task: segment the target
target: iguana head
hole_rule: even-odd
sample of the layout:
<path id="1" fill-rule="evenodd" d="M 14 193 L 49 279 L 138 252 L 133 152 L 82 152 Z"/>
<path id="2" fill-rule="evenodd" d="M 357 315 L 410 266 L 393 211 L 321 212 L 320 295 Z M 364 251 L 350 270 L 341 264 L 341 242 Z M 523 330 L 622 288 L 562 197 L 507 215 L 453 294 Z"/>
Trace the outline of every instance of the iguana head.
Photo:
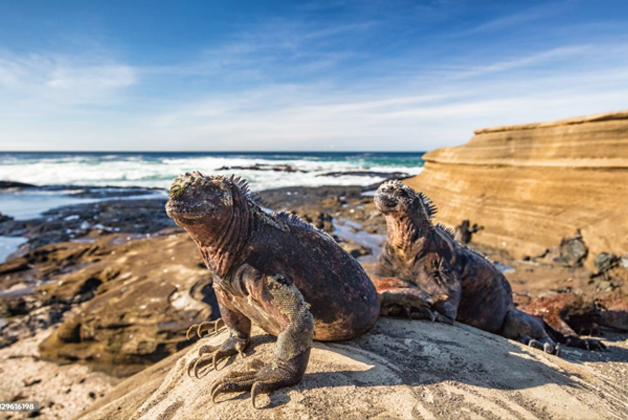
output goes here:
<path id="1" fill-rule="evenodd" d="M 166 206 L 166 212 L 175 222 L 183 227 L 200 223 L 206 224 L 217 223 L 227 220 L 234 204 L 234 196 L 241 192 L 239 187 L 233 178 L 227 178 L 220 176 L 204 176 L 201 172 L 196 171 L 191 173 L 186 173 L 174 179 Z"/>
<path id="2" fill-rule="evenodd" d="M 410 187 L 397 180 L 387 181 L 380 185 L 375 195 L 375 201 L 376 207 L 380 212 L 386 216 L 398 217 L 403 215 L 417 217 L 426 221 L 430 221 L 432 217 L 436 212 L 436 208 L 431 201 L 422 193 L 417 192 Z"/>

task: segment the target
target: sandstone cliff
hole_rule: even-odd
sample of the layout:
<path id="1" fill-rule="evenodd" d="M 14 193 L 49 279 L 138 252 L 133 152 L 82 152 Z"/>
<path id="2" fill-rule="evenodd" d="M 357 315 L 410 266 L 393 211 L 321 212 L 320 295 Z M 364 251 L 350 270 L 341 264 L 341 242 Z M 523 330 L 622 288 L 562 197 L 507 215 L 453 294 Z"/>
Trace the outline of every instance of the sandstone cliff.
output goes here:
<path id="1" fill-rule="evenodd" d="M 221 395 L 214 404 L 208 392 L 213 381 L 233 369 L 243 369 L 251 358 L 270 360 L 276 340 L 256 329 L 247 358 L 231 358 L 229 366 L 207 372 L 198 379 L 187 376 L 187 364 L 196 355 L 200 343 L 169 357 L 123 382 L 81 416 L 82 419 L 237 419 L 246 418 L 269 419 L 300 419 L 471 418 L 567 419 L 620 418 L 628 416 L 628 404 L 625 399 L 626 372 L 617 361 L 626 359 L 627 343 L 617 336 L 607 352 L 601 353 L 567 349 L 561 359 L 508 340 L 461 324 L 454 326 L 428 322 L 381 318 L 372 331 L 357 339 L 342 343 L 315 343 L 305 378 L 299 385 L 275 391 L 270 397 L 259 396 L 257 402 L 263 409 L 252 409 L 249 393 Z M 227 337 L 225 333 L 203 340 L 206 344 L 218 344 Z"/>
<path id="2" fill-rule="evenodd" d="M 492 246 L 506 249 L 515 256 L 536 255 L 560 243 L 561 238 L 574 235 L 576 229 L 581 229 L 584 240 L 590 248 L 588 263 L 600 252 L 612 252 L 619 255 L 628 253 L 628 111 L 623 111 L 551 122 L 480 129 L 466 145 L 437 149 L 424 155 L 425 167 L 421 174 L 406 181 L 410 186 L 427 194 L 439 207 L 438 219 L 453 227 L 466 218 L 486 228 L 474 237 L 475 241 Z"/>

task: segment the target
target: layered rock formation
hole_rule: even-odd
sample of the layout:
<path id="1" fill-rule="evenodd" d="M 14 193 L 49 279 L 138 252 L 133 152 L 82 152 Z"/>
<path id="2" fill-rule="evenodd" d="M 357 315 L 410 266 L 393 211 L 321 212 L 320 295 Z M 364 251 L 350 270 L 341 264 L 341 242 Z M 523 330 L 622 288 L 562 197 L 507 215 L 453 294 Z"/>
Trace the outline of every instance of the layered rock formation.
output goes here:
<path id="1" fill-rule="evenodd" d="M 466 145 L 437 149 L 424 155 L 425 163 L 424 171 L 418 176 L 406 181 L 412 187 L 427 194 L 439 207 L 438 219 L 452 226 L 459 225 L 465 218 L 486 228 L 474 236 L 474 241 L 505 249 L 518 257 L 541 254 L 545 249 L 557 246 L 564 236 L 573 236 L 578 228 L 590 251 L 586 263 L 591 268 L 593 259 L 599 252 L 610 252 L 620 255 L 628 253 L 628 111 L 624 111 L 543 123 L 499 127 L 476 130 L 475 135 Z"/>
<path id="2" fill-rule="evenodd" d="M 280 389 L 267 396 L 258 396 L 256 403 L 264 408 L 257 410 L 252 407 L 249 393 L 221 395 L 214 404 L 209 393 L 213 381 L 234 369 L 243 370 L 253 357 L 266 361 L 272 358 L 276 340 L 256 329 L 246 358 L 229 358 L 229 366 L 201 372 L 201 380 L 188 376 L 187 365 L 196 355 L 201 343 L 172 356 L 124 381 L 79 417 L 83 419 L 231 419 L 235 418 L 284 419 L 306 418 L 310 419 L 459 418 L 584 419 L 628 416 L 628 406 L 625 401 L 626 372 L 608 362 L 625 356 L 625 342 L 615 341 L 608 353 L 600 354 L 567 349 L 563 358 L 558 358 L 491 334 L 460 324 L 453 326 L 429 322 L 381 318 L 372 331 L 357 339 L 341 343 L 315 343 L 304 379 L 297 386 Z M 217 345 L 227 338 L 226 332 L 204 340 L 202 344 Z"/>

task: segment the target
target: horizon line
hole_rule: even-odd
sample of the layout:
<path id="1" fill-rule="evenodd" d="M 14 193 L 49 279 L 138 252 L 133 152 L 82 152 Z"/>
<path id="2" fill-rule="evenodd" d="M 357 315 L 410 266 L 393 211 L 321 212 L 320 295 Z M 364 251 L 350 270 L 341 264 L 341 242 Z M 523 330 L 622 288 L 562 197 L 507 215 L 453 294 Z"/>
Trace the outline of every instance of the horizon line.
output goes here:
<path id="1" fill-rule="evenodd" d="M 280 153 L 286 154 L 289 153 L 320 153 L 335 154 L 354 153 L 405 153 L 409 154 L 420 153 L 427 153 L 427 151 L 375 151 L 371 150 L 357 151 L 236 151 L 238 150 L 230 151 L 147 151 L 139 150 L 127 151 L 105 150 L 95 150 L 91 151 L 87 150 L 73 151 L 65 150 L 51 151 L 53 150 L 37 151 L 29 151 L 17 150 L 15 151 L 0 151 L 0 154 L 11 153 L 94 153 L 114 153 L 119 154 L 142 153 L 178 153 L 182 154 L 189 153 L 253 153 L 263 154 Z"/>

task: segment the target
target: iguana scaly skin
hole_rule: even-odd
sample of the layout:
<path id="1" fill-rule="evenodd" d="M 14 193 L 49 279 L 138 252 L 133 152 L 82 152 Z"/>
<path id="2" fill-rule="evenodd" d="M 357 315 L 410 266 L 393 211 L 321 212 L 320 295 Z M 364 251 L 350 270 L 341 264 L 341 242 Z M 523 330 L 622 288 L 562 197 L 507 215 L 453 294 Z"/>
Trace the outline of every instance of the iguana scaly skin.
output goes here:
<path id="1" fill-rule="evenodd" d="M 201 346 L 198 357 L 190 368 L 195 372 L 203 362 L 214 362 L 244 351 L 248 346 L 252 321 L 277 338 L 276 357 L 272 364 L 244 372 L 231 372 L 215 383 L 210 390 L 213 399 L 222 392 L 251 391 L 253 406 L 257 394 L 296 384 L 301 380 L 307 365 L 313 339 L 323 341 L 344 340 L 359 336 L 372 327 L 378 318 L 380 308 L 375 288 L 361 266 L 335 243 L 333 239 L 295 216 L 283 213 L 270 215 L 262 211 L 243 180 L 218 176 L 205 176 L 199 172 L 185 173 L 174 180 L 166 207 L 167 213 L 176 223 L 187 231 L 198 246 L 206 265 L 213 274 L 213 285 L 224 323 L 229 332 L 229 338 L 218 348 Z M 198 328 L 199 335 L 205 328 L 201 324 Z"/>
<path id="2" fill-rule="evenodd" d="M 428 198 L 398 181 L 388 181 L 380 186 L 375 196 L 376 207 L 385 217 L 388 231 L 386 243 L 375 267 L 374 283 L 380 294 L 385 286 L 393 282 L 405 283 L 407 291 L 399 287 L 394 294 L 398 296 L 408 295 L 408 290 L 415 294 L 418 289 L 432 297 L 431 308 L 418 312 L 394 302 L 382 308 L 382 313 L 394 314 L 406 309 L 413 318 L 423 318 L 427 316 L 436 321 L 451 323 L 455 320 L 544 350 L 555 355 L 560 351 L 556 341 L 566 342 L 561 334 L 548 327 L 543 321 L 529 314 L 515 309 L 510 285 L 504 276 L 486 257 L 458 243 L 451 232 L 441 225 L 434 225 L 431 219 L 437 210 Z M 567 343 L 586 348 L 601 348 L 595 340 L 572 340 Z"/>

